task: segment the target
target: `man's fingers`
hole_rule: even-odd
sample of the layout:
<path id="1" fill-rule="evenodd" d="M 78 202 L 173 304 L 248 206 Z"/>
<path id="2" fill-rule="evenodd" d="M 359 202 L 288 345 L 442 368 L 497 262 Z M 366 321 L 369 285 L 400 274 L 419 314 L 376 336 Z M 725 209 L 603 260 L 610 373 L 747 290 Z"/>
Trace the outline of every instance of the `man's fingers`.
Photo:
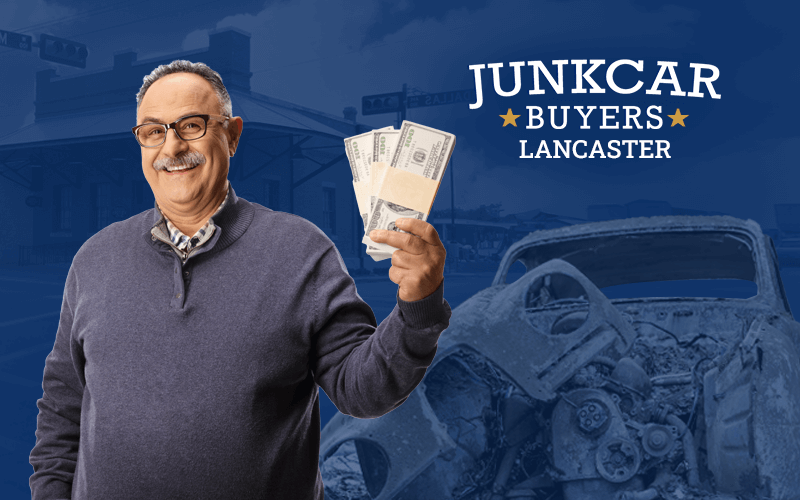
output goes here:
<path id="1" fill-rule="evenodd" d="M 403 277 L 404 270 L 393 266 L 389 270 L 389 276 L 390 280 L 396 284 L 400 285 L 400 283 Z"/>
<path id="2" fill-rule="evenodd" d="M 384 243 L 412 254 L 421 254 L 425 252 L 426 243 L 420 238 L 412 234 L 394 231 L 384 230 L 373 230 L 369 235 L 372 240 L 377 243 Z"/>
<path id="3" fill-rule="evenodd" d="M 397 267 L 403 269 L 411 269 L 415 266 L 414 259 L 415 255 L 409 253 L 403 250 L 397 250 L 393 252 L 391 259 L 391 263 L 393 267 Z"/>
<path id="4" fill-rule="evenodd" d="M 437 246 L 441 244 L 438 234 L 431 224 L 417 219 L 409 218 L 400 218 L 395 221 L 396 226 L 403 230 L 416 235 L 429 244 Z"/>

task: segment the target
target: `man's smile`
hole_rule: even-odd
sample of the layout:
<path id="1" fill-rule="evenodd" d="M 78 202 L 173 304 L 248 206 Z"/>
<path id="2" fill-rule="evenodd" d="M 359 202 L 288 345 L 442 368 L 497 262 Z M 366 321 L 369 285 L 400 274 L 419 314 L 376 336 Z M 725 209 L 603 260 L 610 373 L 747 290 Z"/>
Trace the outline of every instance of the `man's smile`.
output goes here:
<path id="1" fill-rule="evenodd" d="M 194 169 L 200 165 L 194 164 L 196 165 L 181 165 L 173 167 L 167 167 L 166 172 L 168 175 L 175 174 L 182 174 Z"/>
<path id="2" fill-rule="evenodd" d="M 169 174 L 176 174 L 188 172 L 198 166 L 206 163 L 206 158 L 203 154 L 196 151 L 191 151 L 176 157 L 166 157 L 156 160 L 153 164 L 153 168 L 157 171 L 165 171 Z"/>

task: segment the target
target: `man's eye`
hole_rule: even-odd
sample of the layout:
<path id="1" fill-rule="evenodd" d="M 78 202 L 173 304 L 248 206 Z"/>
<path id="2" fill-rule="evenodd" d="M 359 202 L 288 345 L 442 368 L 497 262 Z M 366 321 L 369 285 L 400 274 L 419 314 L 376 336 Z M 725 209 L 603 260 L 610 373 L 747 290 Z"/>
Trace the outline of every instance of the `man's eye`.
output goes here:
<path id="1" fill-rule="evenodd" d="M 157 135 L 163 133 L 163 129 L 159 128 L 155 128 L 148 132 L 148 135 L 152 136 Z"/>
<path id="2" fill-rule="evenodd" d="M 194 123 L 188 123 L 181 126 L 183 130 L 191 131 L 195 131 L 199 129 L 200 128 L 198 124 Z"/>

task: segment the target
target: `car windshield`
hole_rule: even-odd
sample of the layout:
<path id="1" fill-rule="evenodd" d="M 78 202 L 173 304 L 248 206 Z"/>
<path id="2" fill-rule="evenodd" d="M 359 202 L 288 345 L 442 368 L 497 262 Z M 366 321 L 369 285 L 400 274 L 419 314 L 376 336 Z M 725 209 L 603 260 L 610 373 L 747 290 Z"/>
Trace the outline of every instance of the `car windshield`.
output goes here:
<path id="1" fill-rule="evenodd" d="M 757 292 L 757 285 L 753 281 L 730 279 L 709 279 L 705 280 L 684 280 L 621 284 L 602 288 L 601 290 L 609 299 L 650 297 L 654 298 L 669 297 L 727 298 L 745 299 L 755 296 Z"/>
<path id="2" fill-rule="evenodd" d="M 575 266 L 610 298 L 661 297 L 709 297 L 748 298 L 757 294 L 756 267 L 753 254 L 754 244 L 747 234 L 727 231 L 664 231 L 590 237 L 531 246 L 519 258 L 528 270 L 552 259 L 559 258 Z"/>

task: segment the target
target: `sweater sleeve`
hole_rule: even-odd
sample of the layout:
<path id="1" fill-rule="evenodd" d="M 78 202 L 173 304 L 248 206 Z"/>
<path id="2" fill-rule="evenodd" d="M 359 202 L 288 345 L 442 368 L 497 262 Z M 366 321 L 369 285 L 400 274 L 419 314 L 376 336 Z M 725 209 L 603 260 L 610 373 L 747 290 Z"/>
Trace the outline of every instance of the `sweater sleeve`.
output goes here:
<path id="1" fill-rule="evenodd" d="M 56 337 L 53 349 L 46 359 L 43 380 L 43 397 L 37 401 L 39 412 L 37 419 L 36 443 L 30 455 L 30 462 L 35 471 L 29 480 L 32 493 L 32 500 L 71 499 L 73 477 L 76 467 L 78 452 L 83 384 L 76 368 L 83 358 L 80 348 L 72 337 L 74 303 L 77 286 L 75 274 L 72 267 L 68 274 Z"/>
<path id="2" fill-rule="evenodd" d="M 316 299 L 315 331 L 312 358 L 312 369 L 317 382 L 341 412 L 358 418 L 374 418 L 387 413 L 402 404 L 422 379 L 435 354 L 439 336 L 448 325 L 451 312 L 449 305 L 443 297 L 443 284 L 430 296 L 416 302 L 406 302 L 398 299 L 398 304 L 377 328 L 373 311 L 357 293 L 355 285 L 335 247 L 331 246 L 318 263 L 312 280 Z"/>

